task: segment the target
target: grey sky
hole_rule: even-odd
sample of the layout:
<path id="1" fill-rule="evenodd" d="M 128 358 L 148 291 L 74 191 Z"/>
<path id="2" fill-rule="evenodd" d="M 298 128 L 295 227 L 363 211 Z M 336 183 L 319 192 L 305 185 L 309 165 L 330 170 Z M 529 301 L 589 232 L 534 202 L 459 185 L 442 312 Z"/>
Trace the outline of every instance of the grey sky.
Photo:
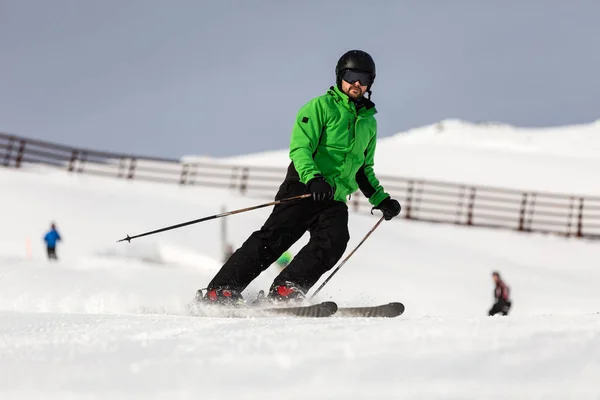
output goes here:
<path id="1" fill-rule="evenodd" d="M 378 72 L 372 99 L 377 103 L 380 136 L 387 136 L 403 130 L 449 118 L 501 121 L 524 126 L 545 126 L 589 122 L 600 118 L 600 0 L 406 1 L 300 0 L 208 0 L 0 0 L 0 130 L 78 146 L 171 157 L 193 154 L 219 156 L 286 148 L 296 111 L 311 98 L 323 93 L 334 82 L 334 64 L 344 51 L 355 48 L 366 50 L 375 58 Z"/>

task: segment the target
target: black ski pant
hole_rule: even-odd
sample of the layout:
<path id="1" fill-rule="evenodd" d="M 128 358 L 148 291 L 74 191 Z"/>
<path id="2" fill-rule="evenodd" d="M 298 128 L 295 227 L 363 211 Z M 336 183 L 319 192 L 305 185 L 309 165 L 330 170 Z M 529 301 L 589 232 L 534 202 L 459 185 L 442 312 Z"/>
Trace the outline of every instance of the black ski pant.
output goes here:
<path id="1" fill-rule="evenodd" d="M 208 289 L 227 287 L 241 292 L 263 271 L 265 270 L 308 231 L 310 232 L 310 240 L 299 252 L 290 263 L 274 280 L 273 286 L 278 286 L 288 282 L 294 284 L 305 292 L 317 282 L 322 275 L 333 267 L 343 254 L 349 241 L 348 222 L 348 209 L 345 203 L 337 201 L 315 201 L 309 198 L 276 205 L 271 214 L 261 229 L 252 233 L 239 249 L 235 251 L 208 285 Z M 306 185 L 297 181 L 284 181 L 274 199 L 281 199 L 306 194 Z"/>
<path id="2" fill-rule="evenodd" d="M 489 311 L 489 316 L 492 316 L 501 312 L 503 316 L 506 316 L 510 310 L 511 306 L 512 305 L 510 301 L 506 301 L 502 299 L 500 299 L 495 303 Z"/>
<path id="3" fill-rule="evenodd" d="M 47 247 L 47 254 L 48 260 L 57 260 L 56 249 L 55 247 Z"/>

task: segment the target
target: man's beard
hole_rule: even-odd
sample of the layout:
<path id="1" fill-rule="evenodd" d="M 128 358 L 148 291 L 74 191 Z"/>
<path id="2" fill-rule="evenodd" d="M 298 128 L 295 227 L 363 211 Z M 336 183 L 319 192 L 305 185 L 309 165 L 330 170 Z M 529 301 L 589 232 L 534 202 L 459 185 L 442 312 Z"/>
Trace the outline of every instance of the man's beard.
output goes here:
<path id="1" fill-rule="evenodd" d="M 347 94 L 349 97 L 355 100 L 357 100 L 363 96 L 363 93 L 361 89 L 359 88 L 354 87 L 350 87 Z"/>

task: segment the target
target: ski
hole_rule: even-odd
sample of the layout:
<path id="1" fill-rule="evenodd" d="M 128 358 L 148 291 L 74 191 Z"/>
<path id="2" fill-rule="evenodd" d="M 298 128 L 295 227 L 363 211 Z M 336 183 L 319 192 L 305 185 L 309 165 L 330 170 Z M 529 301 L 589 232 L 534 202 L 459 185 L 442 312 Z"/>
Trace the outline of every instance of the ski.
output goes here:
<path id="1" fill-rule="evenodd" d="M 399 316 L 403 314 L 405 310 L 405 306 L 399 302 L 391 302 L 393 303 L 375 306 L 351 307 L 338 307 L 335 317 L 355 317 L 378 318 L 391 318 Z"/>
<path id="2" fill-rule="evenodd" d="M 288 315 L 302 317 L 313 317 L 317 318 L 324 317 L 328 317 L 335 314 L 338 309 L 336 302 L 327 301 L 311 305 L 290 306 L 278 307 L 274 307 L 263 309 L 261 311 L 268 314 L 281 315 Z"/>
<path id="3" fill-rule="evenodd" d="M 256 317 L 290 316 L 295 317 L 319 318 L 332 316 L 337 310 L 337 303 L 328 301 L 310 305 L 286 306 L 270 306 L 266 307 L 254 306 L 226 307 L 215 305 L 203 305 L 199 303 L 189 306 L 189 311 L 192 316 L 209 317 L 239 318 Z"/>
<path id="4" fill-rule="evenodd" d="M 200 289 L 196 294 L 196 298 L 193 304 L 188 305 L 188 309 L 191 315 L 196 316 L 235 318 L 254 317 L 287 316 L 318 318 L 334 316 L 339 317 L 374 318 L 393 318 L 402 315 L 406 307 L 400 302 L 393 302 L 386 304 L 372 306 L 340 307 L 334 301 L 327 301 L 315 304 L 290 303 L 284 304 L 271 303 L 265 300 L 265 293 L 261 289 L 255 301 L 236 305 L 223 306 L 203 301 L 203 295 Z"/>

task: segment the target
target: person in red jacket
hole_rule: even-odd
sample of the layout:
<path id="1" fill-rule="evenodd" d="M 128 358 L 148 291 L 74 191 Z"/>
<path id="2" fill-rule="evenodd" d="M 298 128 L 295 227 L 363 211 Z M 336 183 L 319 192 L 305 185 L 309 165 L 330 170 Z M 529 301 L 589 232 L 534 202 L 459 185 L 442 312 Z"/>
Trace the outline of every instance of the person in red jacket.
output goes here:
<path id="1" fill-rule="evenodd" d="M 494 293 L 495 303 L 489 311 L 489 316 L 492 316 L 501 312 L 503 316 L 507 316 L 511 306 L 510 293 L 510 289 L 502 279 L 499 272 L 495 271 L 492 274 L 495 285 Z"/>

